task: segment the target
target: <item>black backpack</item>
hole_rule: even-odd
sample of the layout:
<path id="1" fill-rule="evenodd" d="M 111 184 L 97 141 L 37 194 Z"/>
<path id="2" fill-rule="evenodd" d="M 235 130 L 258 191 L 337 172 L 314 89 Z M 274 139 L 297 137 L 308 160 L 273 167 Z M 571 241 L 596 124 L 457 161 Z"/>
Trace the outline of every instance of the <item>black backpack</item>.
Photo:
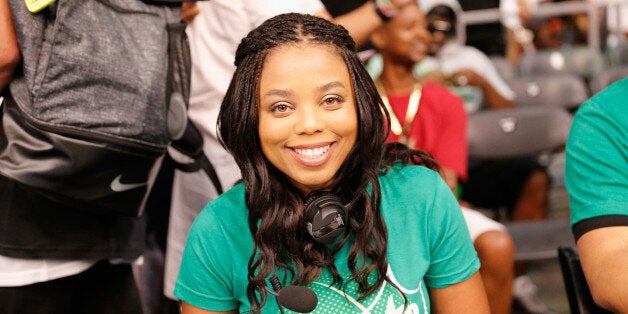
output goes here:
<path id="1" fill-rule="evenodd" d="M 0 126 L 0 174 L 2 180 L 14 180 L 54 202 L 100 214 L 111 215 L 140 216 L 160 163 L 169 145 L 173 145 L 199 161 L 188 167 L 189 172 L 204 167 L 216 185 L 220 187 L 217 176 L 202 151 L 202 139 L 188 119 L 186 112 L 189 93 L 190 61 L 184 24 L 179 21 L 179 6 L 167 4 L 181 1 L 97 0 L 60 0 L 36 13 L 28 12 L 23 0 L 9 0 L 24 64 L 15 74 L 10 86 L 4 90 Z"/>

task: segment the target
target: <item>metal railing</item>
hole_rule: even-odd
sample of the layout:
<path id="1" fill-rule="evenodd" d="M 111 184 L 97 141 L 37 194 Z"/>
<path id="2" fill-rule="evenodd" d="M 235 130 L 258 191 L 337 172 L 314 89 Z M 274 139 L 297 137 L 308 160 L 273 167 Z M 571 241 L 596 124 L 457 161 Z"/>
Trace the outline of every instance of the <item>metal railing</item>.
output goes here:
<path id="1" fill-rule="evenodd" d="M 588 45 L 592 48 L 601 49 L 600 28 L 599 9 L 615 6 L 617 15 L 616 20 L 619 25 L 620 19 L 620 5 L 628 5 L 628 0 L 609 0 L 601 1 L 599 0 L 595 2 L 572 1 L 540 3 L 537 9 L 532 12 L 532 17 L 540 17 L 538 18 L 568 15 L 582 13 L 587 13 L 589 21 L 588 38 Z M 498 8 L 486 9 L 465 11 L 462 16 L 463 23 L 467 25 L 473 25 L 500 22 L 500 12 Z M 617 34 L 619 39 L 625 38 L 622 34 Z M 608 10 L 604 10 L 606 15 Z"/>

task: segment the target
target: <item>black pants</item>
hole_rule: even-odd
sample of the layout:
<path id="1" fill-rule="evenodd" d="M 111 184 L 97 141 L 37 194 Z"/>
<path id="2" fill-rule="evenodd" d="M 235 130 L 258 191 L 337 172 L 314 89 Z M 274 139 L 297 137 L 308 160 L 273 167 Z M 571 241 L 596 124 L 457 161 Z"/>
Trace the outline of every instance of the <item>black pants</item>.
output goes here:
<path id="1" fill-rule="evenodd" d="M 30 313 L 34 314 L 45 313 L 125 313 L 142 314 L 139 293 L 133 276 L 132 267 L 126 264 L 114 265 L 102 260 L 89 269 L 79 274 L 50 281 L 19 287 L 0 287 L 0 313 Z"/>

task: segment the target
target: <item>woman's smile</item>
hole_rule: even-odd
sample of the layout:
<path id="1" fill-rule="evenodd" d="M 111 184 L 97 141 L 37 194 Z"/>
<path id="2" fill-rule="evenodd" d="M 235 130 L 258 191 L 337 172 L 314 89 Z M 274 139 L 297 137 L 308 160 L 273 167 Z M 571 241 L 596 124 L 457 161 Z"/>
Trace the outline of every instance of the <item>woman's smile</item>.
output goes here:
<path id="1" fill-rule="evenodd" d="M 300 162 L 307 166 L 315 167 L 324 164 L 328 160 L 331 155 L 333 151 L 333 146 L 334 142 L 329 144 L 322 145 L 318 144 L 304 145 L 288 148 L 293 152 L 293 156 Z"/>

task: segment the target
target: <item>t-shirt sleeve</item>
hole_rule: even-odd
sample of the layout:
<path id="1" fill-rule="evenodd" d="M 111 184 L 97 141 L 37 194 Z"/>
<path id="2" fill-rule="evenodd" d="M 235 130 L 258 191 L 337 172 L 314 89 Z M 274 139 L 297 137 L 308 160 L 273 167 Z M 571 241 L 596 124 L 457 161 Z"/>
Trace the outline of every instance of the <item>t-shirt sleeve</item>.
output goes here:
<path id="1" fill-rule="evenodd" d="M 224 263 L 226 257 L 221 255 L 223 248 L 217 247 L 224 241 L 220 239 L 222 232 L 219 224 L 214 223 L 206 208 L 197 218 L 191 228 L 184 251 L 183 257 L 174 292 L 175 296 L 185 302 L 203 309 L 217 311 L 228 311 L 238 308 L 238 303 L 234 296 L 233 290 L 229 288 L 233 286 L 229 277 L 231 273 L 225 266 L 229 263 Z"/>
<path id="2" fill-rule="evenodd" d="M 430 266 L 424 278 L 427 286 L 433 288 L 443 288 L 456 283 L 462 282 L 479 270 L 480 264 L 466 225 L 461 209 L 453 195 L 447 186 L 442 180 L 438 180 L 437 188 L 430 211 L 431 223 L 428 232 L 431 255 Z"/>
<path id="3" fill-rule="evenodd" d="M 621 217 L 603 220 L 607 223 L 584 224 L 580 226 L 593 226 L 597 228 L 607 226 L 611 223 L 621 223 L 626 226 L 628 202 L 628 137 L 626 136 L 628 129 L 625 122 L 626 110 L 609 111 L 608 109 L 616 106 L 609 103 L 598 103 L 602 101 L 619 101 L 619 98 L 612 100 L 601 98 L 593 98 L 581 106 L 574 119 L 567 143 L 565 176 L 566 184 L 570 194 L 571 223 L 575 233 L 577 224 L 583 221 L 600 217 L 617 215 Z"/>

